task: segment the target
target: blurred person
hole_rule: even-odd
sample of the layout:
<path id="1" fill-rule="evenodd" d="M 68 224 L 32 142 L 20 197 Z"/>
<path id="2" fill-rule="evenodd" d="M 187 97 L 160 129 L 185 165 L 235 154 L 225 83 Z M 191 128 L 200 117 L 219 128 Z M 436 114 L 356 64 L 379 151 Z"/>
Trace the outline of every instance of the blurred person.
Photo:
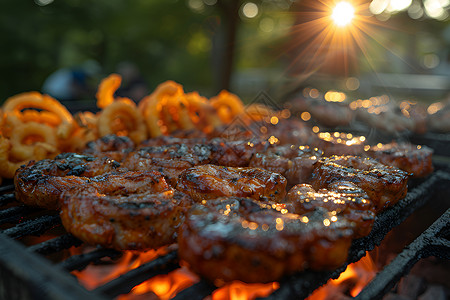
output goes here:
<path id="1" fill-rule="evenodd" d="M 121 85 L 115 94 L 119 97 L 126 97 L 131 99 L 136 102 L 138 102 L 144 97 L 149 94 L 149 90 L 146 82 L 142 76 L 138 68 L 134 63 L 127 61 L 123 61 L 118 64 L 117 69 L 117 73 L 122 76 L 122 81 Z"/>
<path id="2" fill-rule="evenodd" d="M 67 101 L 80 100 L 86 98 L 92 98 L 95 93 L 95 88 L 90 85 L 91 79 L 100 73 L 100 67 L 96 61 L 89 60 L 78 66 L 76 66 L 58 69 L 54 73 L 50 74 L 44 82 L 42 88 L 42 92 L 47 94 L 61 101 Z"/>

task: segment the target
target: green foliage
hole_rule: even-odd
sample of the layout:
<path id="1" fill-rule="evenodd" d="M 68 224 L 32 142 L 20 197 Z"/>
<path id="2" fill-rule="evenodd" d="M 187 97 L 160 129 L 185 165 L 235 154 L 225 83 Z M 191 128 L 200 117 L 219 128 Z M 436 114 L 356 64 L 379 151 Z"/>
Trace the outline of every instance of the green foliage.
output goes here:
<path id="1" fill-rule="evenodd" d="M 209 37 L 204 27 L 205 15 L 193 13 L 184 1 L 157 1 L 135 0 L 131 1 L 111 0 L 72 0 L 56 1 L 44 6 L 38 5 L 39 1 L 26 1 L 2 0 L 0 12 L 0 34 L 1 38 L 0 57 L 1 72 L 0 77 L 0 102 L 17 93 L 32 90 L 40 90 L 45 78 L 50 74 L 60 68 L 80 65 L 88 59 L 95 59 L 102 67 L 102 76 L 116 71 L 116 65 L 122 61 L 131 61 L 137 65 L 151 89 L 166 79 L 176 80 L 185 85 L 187 89 L 198 86 L 208 86 L 211 82 L 211 71 L 209 67 Z"/>

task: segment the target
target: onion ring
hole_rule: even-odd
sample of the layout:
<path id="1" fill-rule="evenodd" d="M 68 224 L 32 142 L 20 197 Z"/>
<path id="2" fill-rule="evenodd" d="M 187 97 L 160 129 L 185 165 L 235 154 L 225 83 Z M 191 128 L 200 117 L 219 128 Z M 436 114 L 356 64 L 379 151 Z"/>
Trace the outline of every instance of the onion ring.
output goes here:
<path id="1" fill-rule="evenodd" d="M 122 77 L 118 74 L 112 73 L 114 74 L 111 74 L 107 77 L 103 79 L 100 83 L 96 94 L 97 102 L 96 104 L 98 108 L 104 108 L 114 102 L 114 95 L 115 91 L 119 88 L 122 80 Z"/>
<path id="2" fill-rule="evenodd" d="M 243 112 L 244 118 L 242 119 L 248 119 L 248 121 L 253 122 L 258 122 L 275 115 L 275 113 L 272 109 L 267 106 L 263 104 L 255 103 L 254 103 L 245 107 L 244 114 Z"/>
<path id="3" fill-rule="evenodd" d="M 50 157 L 58 152 L 58 144 L 56 136 L 55 129 L 47 125 L 34 122 L 28 122 L 15 126 L 12 130 L 10 141 L 12 146 L 10 154 L 13 159 L 18 160 L 30 160 L 32 159 L 39 160 Z"/>
<path id="4" fill-rule="evenodd" d="M 149 95 L 145 97 L 139 102 L 138 106 L 139 108 L 142 112 L 146 110 L 147 106 L 155 100 L 157 101 L 161 100 L 162 97 L 166 95 L 173 96 L 179 94 L 183 94 L 183 87 L 179 84 L 173 81 L 169 80 L 158 85 L 154 91 L 154 92 Z"/>
<path id="5" fill-rule="evenodd" d="M 23 161 L 21 162 L 14 162 L 10 161 L 9 156 L 10 151 L 11 149 L 11 145 L 10 141 L 6 138 L 0 135 L 0 178 L 13 178 L 16 171 L 19 167 L 25 163 L 27 163 Z"/>
<path id="6" fill-rule="evenodd" d="M 217 116 L 217 114 L 214 108 L 211 104 L 206 98 L 199 95 L 197 92 L 186 93 L 186 97 L 188 105 L 188 110 L 191 119 L 197 128 L 205 133 L 209 133 L 213 132 L 214 128 L 217 128 L 223 124 Z"/>
<path id="7" fill-rule="evenodd" d="M 8 117 L 11 115 L 17 117 L 21 122 L 30 121 L 30 116 L 36 116 L 35 122 L 57 126 L 57 136 L 60 138 L 65 139 L 69 137 L 73 129 L 73 118 L 71 114 L 60 102 L 48 95 L 43 95 L 37 92 L 26 92 L 11 97 L 7 99 L 3 106 L 4 111 Z M 38 113 L 26 112 L 21 111 L 25 109 L 39 109 L 44 111 Z"/>
<path id="8" fill-rule="evenodd" d="M 136 104 L 131 100 L 127 98 L 117 98 L 114 102 L 103 109 L 98 118 L 98 132 L 101 137 L 112 134 L 121 135 L 128 135 L 132 139 L 135 144 L 138 144 L 147 138 L 147 134 L 143 118 L 137 108 Z"/>
<path id="9" fill-rule="evenodd" d="M 240 98 L 236 95 L 229 92 L 223 89 L 218 95 L 210 99 L 211 104 L 216 110 L 220 119 L 225 123 L 231 123 L 233 119 L 237 116 L 241 115 L 244 111 L 244 106 Z"/>

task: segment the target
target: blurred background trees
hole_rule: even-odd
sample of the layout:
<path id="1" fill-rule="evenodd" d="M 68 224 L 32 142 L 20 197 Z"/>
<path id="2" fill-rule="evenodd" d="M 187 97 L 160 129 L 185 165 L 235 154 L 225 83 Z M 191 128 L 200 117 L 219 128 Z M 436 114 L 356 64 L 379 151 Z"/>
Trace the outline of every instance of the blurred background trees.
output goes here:
<path id="1" fill-rule="evenodd" d="M 245 98 L 250 99 L 263 89 L 279 91 L 287 86 L 299 86 L 314 85 L 338 89 L 357 95 L 383 92 L 382 87 L 392 83 L 379 74 L 410 74 L 433 75 L 429 80 L 444 80 L 443 89 L 432 95 L 439 98 L 447 94 L 445 80 L 450 78 L 450 29 L 448 12 L 450 0 L 395 0 L 353 1 L 364 8 L 364 17 L 377 23 L 378 31 L 365 32 L 364 50 L 356 49 L 353 67 L 344 72 L 331 72 L 321 65 L 306 74 L 301 65 L 296 65 L 305 43 L 294 43 L 303 32 L 294 30 L 301 22 L 301 16 L 309 9 L 324 10 L 313 3 L 326 4 L 335 1 L 299 0 L 172 0 L 159 1 L 137 0 L 132 1 L 114 0 L 46 0 L 24 1 L 2 0 L 0 14 L 0 63 L 2 68 L 0 90 L 1 101 L 17 93 L 33 90 L 41 91 L 47 78 L 58 70 L 80 70 L 86 73 L 80 78 L 87 87 L 77 98 L 93 99 L 99 79 L 113 72 L 118 72 L 120 66 L 133 65 L 141 83 L 147 84 L 147 91 L 151 91 L 161 82 L 169 79 L 182 83 L 186 91 L 196 90 L 206 96 L 212 96 L 225 87 Z M 351 90 L 344 84 L 348 78 L 357 78 L 359 87 Z M 404 93 L 417 93 L 406 86 Z M 313 53 L 301 56 L 308 61 Z M 431 9 L 439 4 L 442 10 Z M 372 83 L 378 81 L 376 88 Z"/>

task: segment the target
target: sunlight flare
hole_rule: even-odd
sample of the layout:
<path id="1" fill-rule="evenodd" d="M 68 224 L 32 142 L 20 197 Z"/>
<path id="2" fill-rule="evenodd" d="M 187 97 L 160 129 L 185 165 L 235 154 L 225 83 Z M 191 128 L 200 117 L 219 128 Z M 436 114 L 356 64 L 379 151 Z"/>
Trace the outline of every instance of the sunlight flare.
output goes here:
<path id="1" fill-rule="evenodd" d="M 333 20 L 336 25 L 341 27 L 349 25 L 352 21 L 354 17 L 355 13 L 355 10 L 353 6 L 348 2 L 343 1 L 345 2 L 339 2 L 334 8 L 331 16 Z"/>

